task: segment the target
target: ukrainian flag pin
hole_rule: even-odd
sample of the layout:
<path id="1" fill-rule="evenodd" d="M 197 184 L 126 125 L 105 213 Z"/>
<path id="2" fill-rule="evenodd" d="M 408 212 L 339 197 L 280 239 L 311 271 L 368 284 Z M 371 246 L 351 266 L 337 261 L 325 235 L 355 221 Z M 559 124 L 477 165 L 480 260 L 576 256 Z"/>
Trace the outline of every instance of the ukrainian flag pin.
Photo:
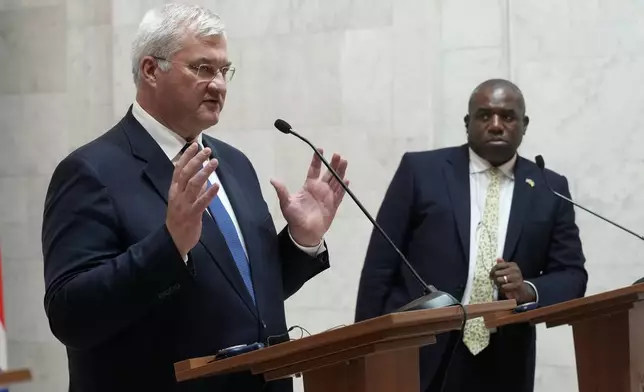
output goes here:
<path id="1" fill-rule="evenodd" d="M 527 183 L 532 187 L 534 187 L 534 181 L 532 179 L 528 178 L 526 179 L 526 183 Z"/>

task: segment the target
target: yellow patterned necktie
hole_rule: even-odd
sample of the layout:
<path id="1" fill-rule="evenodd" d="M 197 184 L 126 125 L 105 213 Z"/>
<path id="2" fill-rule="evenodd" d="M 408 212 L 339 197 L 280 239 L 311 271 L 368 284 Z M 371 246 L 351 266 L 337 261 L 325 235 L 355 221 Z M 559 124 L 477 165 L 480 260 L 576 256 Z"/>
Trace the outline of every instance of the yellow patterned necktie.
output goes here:
<path id="1" fill-rule="evenodd" d="M 494 298 L 494 283 L 488 276 L 495 263 L 497 250 L 497 243 L 500 191 L 500 170 L 492 167 L 489 171 L 490 180 L 487 190 L 484 211 L 481 223 L 482 231 L 478 243 L 475 272 L 469 304 L 491 302 Z M 490 334 L 484 323 L 483 317 L 466 321 L 463 337 L 464 343 L 473 355 L 476 355 L 488 346 L 490 338 Z"/>

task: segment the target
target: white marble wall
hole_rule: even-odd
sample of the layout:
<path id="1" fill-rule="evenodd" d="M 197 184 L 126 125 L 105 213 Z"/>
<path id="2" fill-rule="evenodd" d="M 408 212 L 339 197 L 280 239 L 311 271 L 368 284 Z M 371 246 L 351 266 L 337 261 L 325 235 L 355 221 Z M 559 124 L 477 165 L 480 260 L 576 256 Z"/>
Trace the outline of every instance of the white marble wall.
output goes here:
<path id="1" fill-rule="evenodd" d="M 462 123 L 470 90 L 489 76 L 513 79 L 524 91 L 532 121 L 521 152 L 528 157 L 543 153 L 548 166 L 568 176 L 575 199 L 643 233 L 644 208 L 637 195 L 644 178 L 636 175 L 642 166 L 638 109 L 644 105 L 644 90 L 637 87 L 644 78 L 644 30 L 639 22 L 644 16 L 644 4 L 637 0 L 211 0 L 197 1 L 219 12 L 229 27 L 231 57 L 238 67 L 221 124 L 209 132 L 241 148 L 252 158 L 276 217 L 281 216 L 269 180 L 272 176 L 285 180 L 292 190 L 301 184 L 311 154 L 305 145 L 272 129 L 274 119 L 283 118 L 328 152 L 339 151 L 350 159 L 349 173 L 354 191 L 374 215 L 403 151 L 461 144 L 465 139 Z M 129 46 L 139 20 L 148 8 L 165 2 L 161 0 L 0 0 L 0 121 L 3 141 L 0 145 L 0 238 L 2 246 L 10 363 L 13 367 L 30 366 L 35 374 L 35 382 L 14 388 L 15 392 L 65 391 L 67 380 L 64 348 L 51 336 L 43 309 L 43 285 L 39 235 L 44 191 L 55 164 L 71 150 L 103 132 L 124 113 L 134 94 L 129 67 Z M 317 332 L 352 321 L 358 277 L 370 231 L 369 223 L 347 198 L 328 237 L 334 267 L 307 286 L 287 303 L 289 322 Z M 581 211 L 578 215 L 590 271 L 589 294 L 629 284 L 644 273 L 644 264 L 636 260 L 641 243 Z M 536 391 L 572 391 L 577 387 L 570 329 L 540 330 Z"/>

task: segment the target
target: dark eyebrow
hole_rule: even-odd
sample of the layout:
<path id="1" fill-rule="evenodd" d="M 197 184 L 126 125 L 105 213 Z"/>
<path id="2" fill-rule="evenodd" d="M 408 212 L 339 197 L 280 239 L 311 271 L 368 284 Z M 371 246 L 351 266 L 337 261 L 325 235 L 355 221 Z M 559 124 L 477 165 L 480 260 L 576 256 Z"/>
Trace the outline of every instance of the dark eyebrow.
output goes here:
<path id="1" fill-rule="evenodd" d="M 484 107 L 480 108 L 479 108 L 474 112 L 477 113 L 498 113 L 504 115 L 512 114 L 513 115 L 519 115 L 519 113 L 517 109 L 505 109 L 497 108 L 499 109 Z"/>
<path id="2" fill-rule="evenodd" d="M 474 112 L 478 114 L 479 113 L 487 113 L 492 112 L 492 109 L 488 108 L 476 108 L 478 109 Z"/>
<path id="3" fill-rule="evenodd" d="M 519 115 L 519 113 L 517 109 L 500 109 L 497 111 L 501 114 L 506 115 L 512 115 L 518 117 Z"/>

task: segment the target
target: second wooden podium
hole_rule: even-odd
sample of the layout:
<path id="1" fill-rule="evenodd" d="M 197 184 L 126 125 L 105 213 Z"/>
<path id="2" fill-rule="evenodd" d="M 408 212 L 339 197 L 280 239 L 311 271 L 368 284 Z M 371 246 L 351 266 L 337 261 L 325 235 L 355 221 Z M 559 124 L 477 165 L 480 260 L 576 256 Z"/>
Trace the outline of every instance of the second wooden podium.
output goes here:
<path id="1" fill-rule="evenodd" d="M 409 392 L 419 392 L 418 348 L 435 342 L 437 334 L 462 328 L 463 313 L 460 307 L 394 313 L 307 337 L 272 346 L 253 352 L 222 360 L 214 360 L 214 356 L 191 359 L 174 364 L 177 382 L 228 373 L 249 371 L 254 374 L 261 374 L 269 381 L 303 374 L 305 392 L 382 392 L 386 391 Z M 465 306 L 467 318 L 486 316 L 514 308 L 517 304 L 512 300 Z"/>
<path id="2" fill-rule="evenodd" d="M 573 331 L 578 381 L 580 392 L 644 392 L 644 283 L 640 284 L 581 298 L 515 315 L 498 313 L 486 316 L 486 324 L 490 327 L 498 327 L 512 324 L 525 323 L 535 324 L 544 323 L 549 328 L 567 324 L 572 326 Z"/>

